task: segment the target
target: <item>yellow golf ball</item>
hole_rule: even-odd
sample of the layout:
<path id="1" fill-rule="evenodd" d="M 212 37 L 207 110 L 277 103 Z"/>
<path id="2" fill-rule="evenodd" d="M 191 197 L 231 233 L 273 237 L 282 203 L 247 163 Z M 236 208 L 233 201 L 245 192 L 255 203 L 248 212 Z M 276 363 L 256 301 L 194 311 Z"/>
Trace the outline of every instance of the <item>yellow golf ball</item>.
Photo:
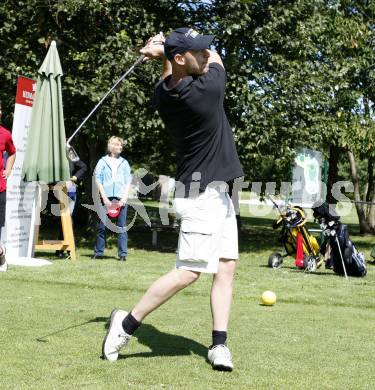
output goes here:
<path id="1" fill-rule="evenodd" d="M 270 291 L 264 291 L 261 297 L 261 303 L 262 305 L 271 306 L 275 304 L 276 302 L 276 295 L 274 292 Z"/>

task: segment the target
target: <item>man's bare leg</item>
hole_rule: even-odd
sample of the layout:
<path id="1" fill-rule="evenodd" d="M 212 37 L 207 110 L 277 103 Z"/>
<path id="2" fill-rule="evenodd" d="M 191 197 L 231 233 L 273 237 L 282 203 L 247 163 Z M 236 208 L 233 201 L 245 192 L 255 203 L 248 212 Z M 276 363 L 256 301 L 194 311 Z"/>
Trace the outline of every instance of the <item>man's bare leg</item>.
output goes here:
<path id="1" fill-rule="evenodd" d="M 226 261 L 219 261 L 219 266 L 218 271 L 214 276 L 211 291 L 211 309 L 213 321 L 213 330 L 221 331 L 225 331 L 227 330 L 232 300 L 234 273 L 235 275 L 236 261 L 234 260 L 228 260 Z"/>
<path id="2" fill-rule="evenodd" d="M 174 269 L 156 280 L 149 288 L 140 300 L 131 311 L 132 316 L 139 322 L 140 322 L 150 313 L 164 303 L 178 292 L 197 280 L 200 274 L 196 272 L 180 269 Z"/>
<path id="3" fill-rule="evenodd" d="M 233 367 L 232 358 L 229 349 L 225 344 L 227 336 L 227 330 L 232 300 L 233 282 L 236 264 L 235 260 L 226 260 L 224 261 L 220 261 L 218 271 L 214 276 L 211 291 L 211 308 L 213 323 L 213 330 L 212 334 L 213 342 L 208 351 L 208 358 L 214 369 L 228 371 L 232 371 Z"/>
<path id="4" fill-rule="evenodd" d="M 186 287 L 198 279 L 199 273 L 191 271 L 176 269 L 173 270 L 161 277 L 152 284 L 141 299 L 136 305 L 130 313 L 116 309 L 112 311 L 108 330 L 103 342 L 102 348 L 103 358 L 112 361 L 117 360 L 120 349 L 128 343 L 133 333 L 137 328 L 146 316 L 165 302 L 179 291 Z"/>

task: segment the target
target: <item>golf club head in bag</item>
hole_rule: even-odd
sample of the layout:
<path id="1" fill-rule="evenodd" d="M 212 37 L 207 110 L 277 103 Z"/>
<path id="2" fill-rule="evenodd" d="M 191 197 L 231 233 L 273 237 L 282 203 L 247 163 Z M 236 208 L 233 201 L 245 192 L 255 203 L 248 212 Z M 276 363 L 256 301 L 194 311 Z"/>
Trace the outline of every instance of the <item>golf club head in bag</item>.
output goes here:
<path id="1" fill-rule="evenodd" d="M 326 202 L 320 203 L 322 202 L 316 202 L 312 207 L 314 219 L 318 221 L 320 224 L 323 220 L 327 225 L 330 221 L 336 222 L 340 221 L 340 217 L 336 212 L 334 208 Z"/>

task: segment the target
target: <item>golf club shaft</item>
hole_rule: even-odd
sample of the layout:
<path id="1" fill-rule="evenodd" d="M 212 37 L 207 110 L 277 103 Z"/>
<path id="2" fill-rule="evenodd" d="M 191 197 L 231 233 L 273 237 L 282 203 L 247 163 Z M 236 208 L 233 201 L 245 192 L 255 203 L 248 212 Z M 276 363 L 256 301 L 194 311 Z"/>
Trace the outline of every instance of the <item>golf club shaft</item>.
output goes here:
<path id="1" fill-rule="evenodd" d="M 284 220 L 284 217 L 279 207 L 275 201 L 273 200 L 269 194 L 264 195 L 272 202 L 274 206 L 278 211 L 281 217 L 282 216 Z"/>
<path id="2" fill-rule="evenodd" d="M 348 280 L 348 278 L 345 265 L 341 250 L 340 244 L 336 233 L 336 241 L 339 251 L 341 259 L 344 272 L 346 280 L 347 278 Z"/>
<path id="3" fill-rule="evenodd" d="M 87 116 L 69 138 L 67 141 L 68 146 L 69 145 L 71 141 L 81 129 L 93 114 L 100 106 L 111 92 L 126 78 L 128 74 L 132 72 L 137 65 L 138 65 L 144 60 L 145 56 L 141 54 L 138 58 L 128 70 L 117 80 L 111 88 L 101 99 Z"/>

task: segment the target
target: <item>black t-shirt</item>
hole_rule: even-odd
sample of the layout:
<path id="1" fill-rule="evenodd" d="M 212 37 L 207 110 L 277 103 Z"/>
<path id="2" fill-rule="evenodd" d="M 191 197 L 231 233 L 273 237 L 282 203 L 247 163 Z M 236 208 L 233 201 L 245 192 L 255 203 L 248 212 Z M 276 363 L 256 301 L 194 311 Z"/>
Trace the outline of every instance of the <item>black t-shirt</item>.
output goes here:
<path id="1" fill-rule="evenodd" d="M 231 128 L 228 122 L 223 105 L 225 89 L 226 75 L 224 68 L 219 63 L 210 63 L 208 72 L 199 76 L 185 76 L 176 87 L 169 90 L 167 86 L 170 76 L 156 84 L 154 99 L 154 104 L 160 115 L 167 129 L 172 136 L 176 148 L 177 164 L 176 180 L 185 185 L 185 196 L 189 193 L 190 186 L 192 181 L 199 182 L 199 191 L 204 191 L 208 185 L 214 182 L 227 182 L 244 175 L 237 153 Z"/>

